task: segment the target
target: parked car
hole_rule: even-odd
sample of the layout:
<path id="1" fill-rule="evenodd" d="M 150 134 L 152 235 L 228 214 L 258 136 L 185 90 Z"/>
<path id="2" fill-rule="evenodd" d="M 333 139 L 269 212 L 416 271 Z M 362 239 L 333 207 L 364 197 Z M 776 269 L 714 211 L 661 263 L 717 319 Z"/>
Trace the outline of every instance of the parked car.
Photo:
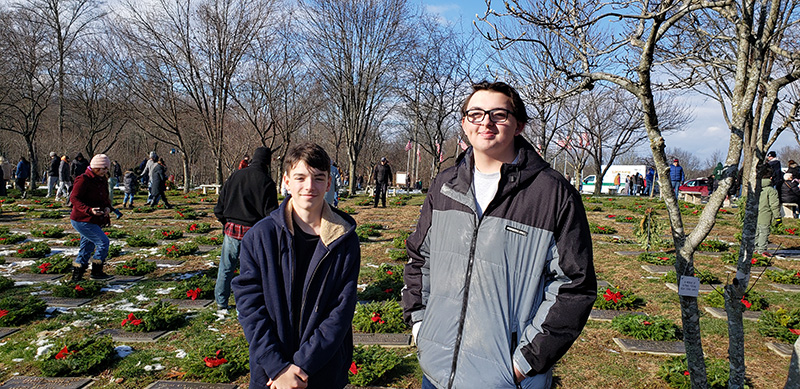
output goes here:
<path id="1" fill-rule="evenodd" d="M 704 197 L 709 196 L 709 183 L 707 178 L 697 178 L 684 182 L 679 188 L 679 192 L 697 193 Z"/>

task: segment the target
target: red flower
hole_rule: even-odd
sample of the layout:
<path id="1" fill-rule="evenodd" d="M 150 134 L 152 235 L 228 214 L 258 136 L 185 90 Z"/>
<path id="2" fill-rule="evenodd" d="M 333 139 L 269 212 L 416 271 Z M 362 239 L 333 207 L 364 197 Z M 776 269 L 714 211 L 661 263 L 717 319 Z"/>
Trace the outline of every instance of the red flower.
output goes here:
<path id="1" fill-rule="evenodd" d="M 648 321 L 643 321 L 642 324 L 648 326 L 646 325 L 651 325 L 652 323 Z"/>
<path id="2" fill-rule="evenodd" d="M 188 297 L 192 299 L 190 300 L 196 300 L 198 296 L 202 291 L 201 288 L 197 288 L 193 290 L 191 290 L 191 289 L 186 292 L 187 296 Z"/>
<path id="3" fill-rule="evenodd" d="M 2 317 L 8 314 L 10 312 L 7 310 L 0 310 L 0 317 Z"/>
<path id="4" fill-rule="evenodd" d="M 624 296 L 619 291 L 615 293 L 612 293 L 608 287 L 607 289 L 603 297 L 604 297 L 606 301 L 613 301 L 614 303 L 618 303 L 621 299 Z"/>
<path id="5" fill-rule="evenodd" d="M 40 269 L 40 273 L 44 274 L 45 273 L 49 270 L 48 269 L 52 264 L 48 262 L 44 263 L 43 263 L 37 267 Z"/>
<path id="6" fill-rule="evenodd" d="M 800 335 L 800 329 L 789 329 L 790 332 L 796 335 Z"/>
<path id="7" fill-rule="evenodd" d="M 741 301 L 745 306 L 745 307 L 749 309 L 752 305 L 752 304 L 743 297 L 741 300 Z"/>
<path id="8" fill-rule="evenodd" d="M 216 355 L 216 357 L 206 357 L 203 359 L 207 367 L 214 368 L 228 362 L 226 359 L 221 357 L 222 351 L 223 350 L 217 350 Z"/>
<path id="9" fill-rule="evenodd" d="M 349 372 L 353 374 L 353 375 L 357 375 L 358 373 L 358 368 L 355 362 L 356 361 L 352 361 L 351 365 L 349 369 Z"/>
<path id="10" fill-rule="evenodd" d="M 684 371 L 684 373 L 682 373 L 686 376 L 689 376 L 690 375 L 689 371 Z"/>
<path id="11" fill-rule="evenodd" d="M 85 289 L 80 286 L 81 285 L 76 285 L 74 289 L 77 291 L 84 291 Z"/>
<path id="12" fill-rule="evenodd" d="M 76 351 L 69 351 L 66 345 L 64 348 L 57 353 L 55 357 L 55 359 L 64 359 L 71 354 L 75 352 Z"/>
<path id="13" fill-rule="evenodd" d="M 387 270 L 386 273 L 388 275 L 393 275 L 393 271 L 389 270 Z"/>

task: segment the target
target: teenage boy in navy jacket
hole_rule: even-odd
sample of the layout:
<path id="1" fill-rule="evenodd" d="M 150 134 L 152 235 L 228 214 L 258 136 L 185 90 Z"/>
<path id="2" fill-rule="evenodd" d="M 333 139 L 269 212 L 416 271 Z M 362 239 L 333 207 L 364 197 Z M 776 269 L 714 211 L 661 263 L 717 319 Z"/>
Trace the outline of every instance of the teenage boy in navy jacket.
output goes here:
<path id="1" fill-rule="evenodd" d="M 352 362 L 353 345 L 351 324 L 356 304 L 356 287 L 360 264 L 360 250 L 354 220 L 345 213 L 330 207 L 323 198 L 331 184 L 329 156 L 321 147 L 312 143 L 305 143 L 292 148 L 285 159 L 283 181 L 291 193 L 275 211 L 252 227 L 242 238 L 240 257 L 240 275 L 233 279 L 232 285 L 239 319 L 249 344 L 251 377 L 250 388 L 343 388 L 348 382 L 348 370 Z"/>

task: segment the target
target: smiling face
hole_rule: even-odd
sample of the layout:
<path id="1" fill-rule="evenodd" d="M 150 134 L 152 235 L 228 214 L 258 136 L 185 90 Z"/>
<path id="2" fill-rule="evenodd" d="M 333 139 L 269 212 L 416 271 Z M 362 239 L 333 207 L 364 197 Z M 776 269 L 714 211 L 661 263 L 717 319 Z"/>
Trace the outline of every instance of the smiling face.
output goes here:
<path id="1" fill-rule="evenodd" d="M 300 160 L 288 171 L 283 176 L 284 183 L 289 189 L 292 195 L 293 207 L 305 210 L 310 213 L 314 211 L 320 211 L 324 201 L 324 195 L 329 189 L 331 182 L 330 176 L 328 172 L 316 169 L 308 166 L 305 161 Z"/>
<path id="2" fill-rule="evenodd" d="M 476 154 L 483 154 L 493 159 L 504 162 L 511 162 L 514 158 L 514 137 L 522 132 L 525 123 L 519 123 L 513 115 L 509 115 L 504 123 L 494 123 L 487 113 L 481 122 L 471 123 L 466 117 L 462 118 L 462 127 Z M 481 90 L 474 93 L 466 106 L 466 110 L 475 109 L 480 109 L 487 111 L 503 109 L 513 113 L 513 107 L 510 98 L 503 93 L 487 90 Z"/>

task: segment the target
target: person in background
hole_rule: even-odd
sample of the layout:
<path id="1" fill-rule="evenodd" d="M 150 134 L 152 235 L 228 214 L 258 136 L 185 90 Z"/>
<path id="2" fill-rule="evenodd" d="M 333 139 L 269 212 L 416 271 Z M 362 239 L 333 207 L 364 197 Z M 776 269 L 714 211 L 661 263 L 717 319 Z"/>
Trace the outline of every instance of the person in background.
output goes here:
<path id="1" fill-rule="evenodd" d="M 719 186 L 719 182 L 723 179 L 724 168 L 721 162 L 718 162 L 713 171 L 712 170 L 712 175 L 714 179 L 714 183 L 711 192 L 715 192 Z"/>
<path id="2" fill-rule="evenodd" d="M 353 343 L 352 324 L 357 298 L 357 282 L 360 265 L 360 247 L 355 222 L 349 215 L 328 205 L 323 198 L 331 184 L 329 156 L 321 147 L 312 143 L 303 143 L 292 148 L 285 157 L 283 178 L 293 195 L 284 199 L 279 208 L 257 223 L 244 236 L 241 243 L 241 271 L 232 284 L 240 323 L 249 344 L 250 370 L 250 388 L 344 388 L 348 383 L 348 372 L 353 360 Z"/>
<path id="3" fill-rule="evenodd" d="M 382 157 L 379 164 L 375 166 L 373 173 L 375 181 L 375 190 L 374 203 L 373 207 L 377 207 L 380 199 L 382 202 L 382 207 L 386 208 L 386 198 L 388 187 L 392 181 L 392 170 L 386 158 Z"/>
<path id="4" fill-rule="evenodd" d="M 151 206 L 155 208 L 158 204 L 159 200 L 163 200 L 166 209 L 170 209 L 174 207 L 168 202 L 165 192 L 166 190 L 166 166 L 163 158 L 158 158 L 157 163 L 150 169 L 150 182 L 151 192 L 153 195 Z"/>
<path id="5" fill-rule="evenodd" d="M 781 203 L 787 203 L 800 204 L 800 187 L 798 187 L 798 182 L 794 180 L 792 173 L 786 172 L 783 177 L 784 179 L 780 191 L 779 191 Z"/>
<path id="6" fill-rule="evenodd" d="M 772 176 L 772 186 L 779 191 L 783 180 L 783 173 L 780 161 L 777 158 L 776 151 L 769 151 L 767 155 L 767 164 L 771 167 L 773 171 Z"/>
<path id="7" fill-rule="evenodd" d="M 673 158 L 673 165 L 671 166 L 669 171 L 670 179 L 674 192 L 677 201 L 679 198 L 679 188 L 685 180 L 685 176 L 683 168 L 681 167 L 677 158 Z"/>
<path id="8" fill-rule="evenodd" d="M 215 290 L 215 298 L 218 309 L 226 311 L 229 307 L 229 300 L 231 292 L 231 281 L 239 265 L 240 247 L 243 236 L 252 226 L 267 216 L 278 207 L 276 185 L 270 176 L 271 150 L 266 147 L 259 147 L 254 152 L 253 158 L 248 168 L 235 171 L 226 181 L 221 189 L 219 198 L 214 210 L 215 215 L 224 228 L 224 236 Z"/>
<path id="9" fill-rule="evenodd" d="M 59 176 L 60 160 L 56 153 L 51 151 L 49 154 L 50 158 L 50 162 L 48 166 L 47 174 L 48 178 L 47 185 L 47 193 L 46 197 L 48 198 L 56 195 L 57 189 L 57 185 L 59 180 Z"/>
<path id="10" fill-rule="evenodd" d="M 649 166 L 645 176 L 646 185 L 645 194 L 649 196 L 653 193 L 653 189 L 655 177 L 655 169 L 651 166 Z"/>
<path id="11" fill-rule="evenodd" d="M 58 178 L 59 179 L 58 188 L 56 192 L 55 199 L 56 201 L 60 201 L 60 197 L 62 196 L 68 200 L 69 200 L 69 196 L 73 183 L 72 176 L 70 170 L 70 161 L 68 155 L 63 155 L 60 160 Z"/>
<path id="12" fill-rule="evenodd" d="M 73 160 L 70 165 L 70 173 L 73 183 L 76 177 L 80 175 L 85 173 L 87 168 L 90 166 L 89 161 L 87 161 L 80 151 Z"/>
<path id="13" fill-rule="evenodd" d="M 792 174 L 794 180 L 795 179 L 800 179 L 800 166 L 793 160 L 789 160 L 787 164 L 787 168 L 786 172 Z"/>
<path id="14" fill-rule="evenodd" d="M 13 168 L 11 164 L 4 157 L 0 156 L 0 169 L 3 173 L 3 177 L 0 180 L 0 196 L 7 196 L 7 183 L 11 180 Z"/>
<path id="15" fill-rule="evenodd" d="M 152 184 L 154 168 L 158 165 L 159 157 L 155 151 L 151 151 L 149 154 L 149 158 L 146 163 L 144 169 L 141 174 L 143 178 L 148 186 L 148 196 L 145 205 L 153 206 L 154 196 L 157 191 L 157 188 L 154 188 Z"/>
<path id="16" fill-rule="evenodd" d="M 756 190 L 759 191 L 758 185 L 760 188 L 759 207 L 757 223 L 754 252 L 762 253 L 766 252 L 769 234 L 771 225 L 781 223 L 780 208 L 780 200 L 778 192 L 771 184 L 773 171 L 771 166 L 767 165 L 760 168 L 757 176 L 759 179 Z"/>
<path id="17" fill-rule="evenodd" d="M 243 159 L 240 162 L 238 166 L 238 170 L 244 169 L 245 168 L 249 166 L 250 161 L 250 157 L 247 155 L 245 155 Z"/>
<path id="18" fill-rule="evenodd" d="M 138 189 L 138 177 L 132 169 L 125 172 L 123 180 L 124 186 L 124 191 L 123 208 L 134 208 L 134 197 Z"/>
<path id="19" fill-rule="evenodd" d="M 330 205 L 334 207 L 338 207 L 338 200 L 339 180 L 341 176 L 336 163 L 332 163 L 330 167 L 331 183 L 330 189 L 326 192 L 325 197 L 325 201 Z"/>
<path id="20" fill-rule="evenodd" d="M 84 173 L 77 176 L 69 200 L 73 204 L 70 219 L 72 226 L 81 236 L 79 253 L 73 263 L 72 276 L 71 282 L 78 282 L 82 280 L 85 272 L 89 265 L 89 257 L 92 256 L 90 278 L 100 280 L 112 278 L 102 270 L 108 254 L 109 240 L 101 228 L 110 224 L 109 214 L 113 211 L 108 197 L 107 182 L 108 169 L 110 165 L 110 160 L 105 154 L 98 154 L 93 157 L 89 166 Z"/>
<path id="21" fill-rule="evenodd" d="M 22 196 L 24 199 L 27 195 L 26 188 L 26 181 L 30 178 L 31 172 L 31 165 L 23 155 L 20 159 L 16 167 L 15 174 L 15 185 L 20 192 L 22 192 Z"/>
<path id="22" fill-rule="evenodd" d="M 524 103 L 517 91 L 504 82 L 473 84 L 473 92 L 463 104 L 461 125 L 472 146 L 459 156 L 457 165 L 440 173 L 430 185 L 415 231 L 407 240 L 408 261 L 405 266 L 402 300 L 405 321 L 410 326 L 417 346 L 419 363 L 424 374 L 421 388 L 551 388 L 553 367 L 580 335 L 597 297 L 597 283 L 593 263 L 591 232 L 580 194 L 542 158 L 522 134 L 528 119 Z"/>
<path id="23" fill-rule="evenodd" d="M 113 197 L 113 191 L 119 182 L 122 176 L 122 172 L 120 164 L 115 160 L 111 164 L 109 175 L 110 173 L 108 189 L 109 187 L 109 197 L 112 203 L 114 202 Z"/>

